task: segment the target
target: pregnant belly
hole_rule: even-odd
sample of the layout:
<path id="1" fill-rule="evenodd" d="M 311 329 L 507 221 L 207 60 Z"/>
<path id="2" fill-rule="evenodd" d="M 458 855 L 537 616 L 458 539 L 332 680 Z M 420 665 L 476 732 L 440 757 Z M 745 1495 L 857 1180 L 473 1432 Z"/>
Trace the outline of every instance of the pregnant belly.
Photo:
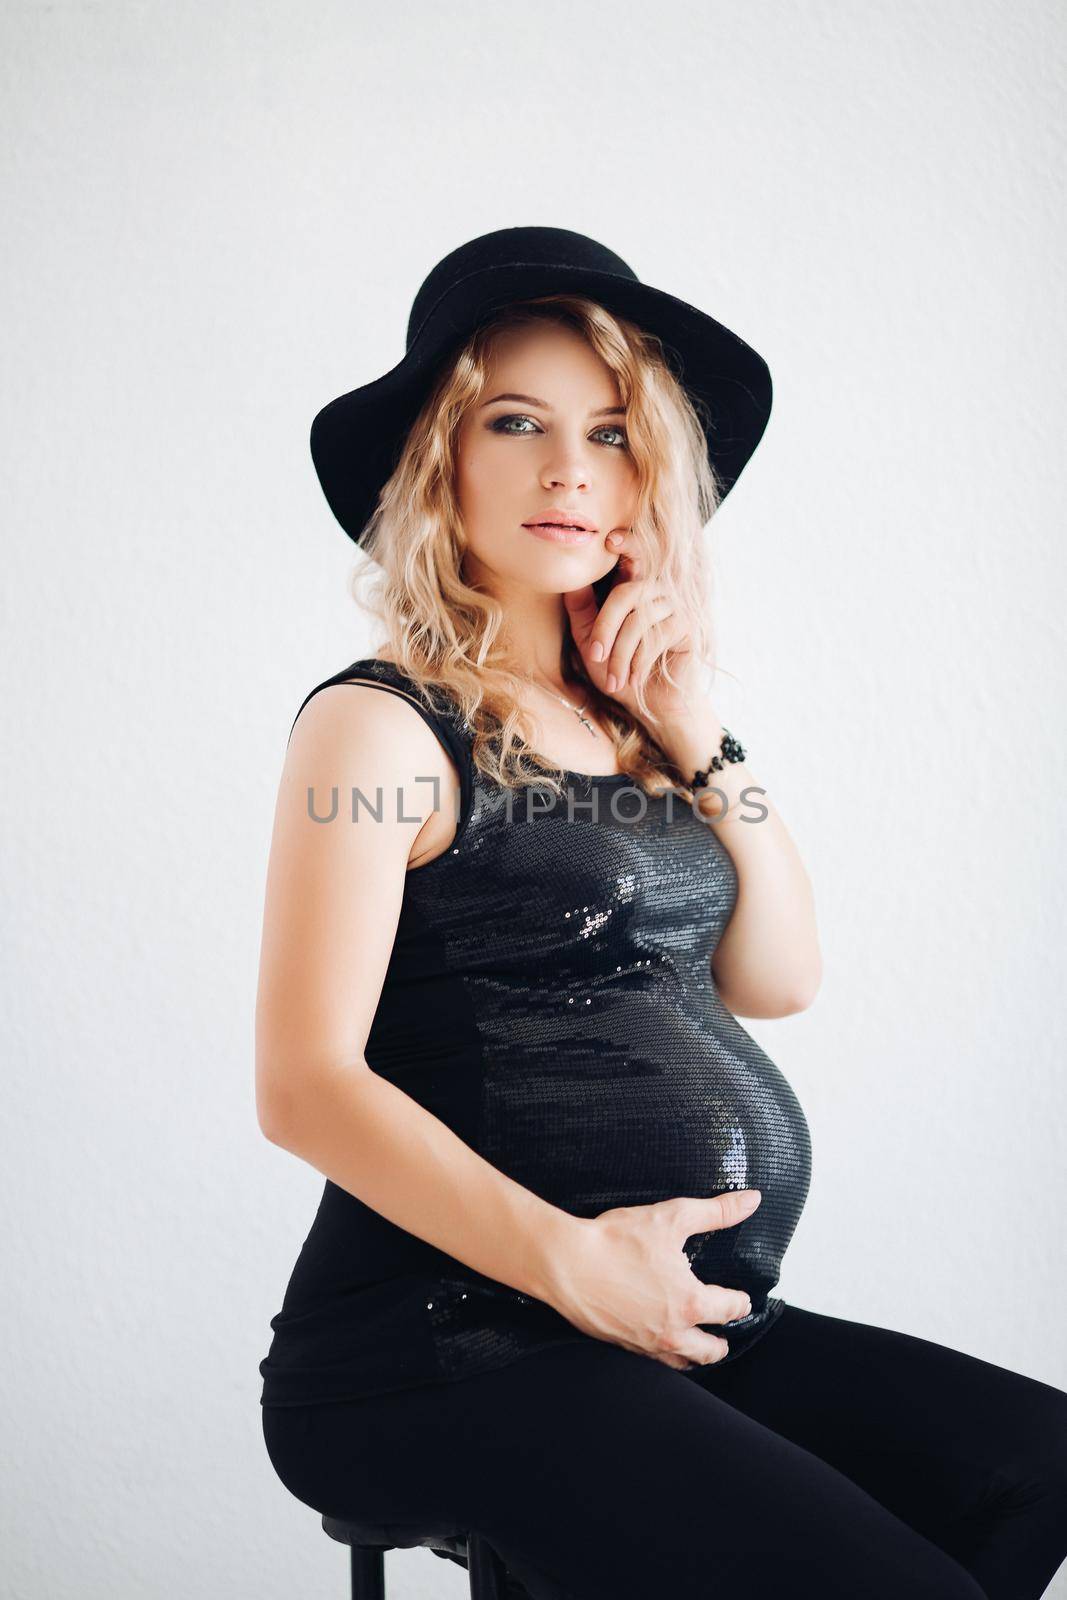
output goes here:
<path id="1" fill-rule="evenodd" d="M 810 1183 L 811 1153 L 807 1122 L 792 1088 L 774 1063 L 728 1012 L 709 999 L 708 1010 L 691 1017 L 678 1010 L 643 1009 L 636 1023 L 631 1009 L 615 1018 L 605 1009 L 595 1029 L 517 1048 L 485 1064 L 481 1152 L 495 1165 L 551 1203 L 587 1218 L 614 1207 L 646 1204 L 677 1196 L 709 1196 L 731 1189 L 758 1188 L 763 1198 L 753 1215 L 732 1227 L 691 1237 L 685 1251 L 701 1281 L 746 1289 L 756 1307 L 778 1280 L 781 1262 L 801 1215 Z"/>

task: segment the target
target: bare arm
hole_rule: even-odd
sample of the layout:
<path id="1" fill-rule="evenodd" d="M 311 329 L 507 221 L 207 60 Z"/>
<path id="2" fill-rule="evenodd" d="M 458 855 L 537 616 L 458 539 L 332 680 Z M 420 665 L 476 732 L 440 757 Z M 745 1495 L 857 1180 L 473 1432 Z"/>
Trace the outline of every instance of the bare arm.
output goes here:
<path id="1" fill-rule="evenodd" d="M 738 900 L 710 965 L 722 1000 L 735 1015 L 756 1018 L 781 1017 L 808 1008 L 821 982 L 822 969 L 812 884 L 798 850 L 774 804 L 746 763 L 729 763 L 711 777 L 718 794 L 698 791 L 698 807 L 731 855 L 738 877 Z M 657 730 L 662 747 L 687 776 L 706 765 L 709 755 L 718 749 L 723 729 L 709 700 L 703 700 L 689 723 Z M 740 797 L 747 788 L 760 789 L 746 801 Z M 715 820 L 728 802 L 723 819 Z"/>
<path id="2" fill-rule="evenodd" d="M 553 1206 L 493 1167 L 421 1104 L 369 1068 L 363 1053 L 385 978 L 400 912 L 409 855 L 419 855 L 431 830 L 450 832 L 457 778 L 446 752 L 415 710 L 394 695 L 348 683 L 320 691 L 305 708 L 292 733 L 279 791 L 268 872 L 256 1018 L 256 1100 L 261 1131 L 397 1225 L 483 1274 L 552 1304 L 556 1269 L 584 1222 Z M 378 822 L 363 809 L 353 823 L 347 800 L 354 785 L 373 801 L 381 790 L 383 818 Z M 307 790 L 314 785 L 316 814 L 329 814 L 332 787 L 338 788 L 338 817 L 320 824 L 308 816 Z M 440 777 L 442 814 L 423 823 L 433 804 L 432 776 Z"/>

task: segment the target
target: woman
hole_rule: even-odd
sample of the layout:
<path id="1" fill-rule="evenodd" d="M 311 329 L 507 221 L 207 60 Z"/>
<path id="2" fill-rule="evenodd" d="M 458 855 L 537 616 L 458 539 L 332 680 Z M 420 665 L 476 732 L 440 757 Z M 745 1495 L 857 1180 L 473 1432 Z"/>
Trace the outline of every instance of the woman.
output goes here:
<path id="1" fill-rule="evenodd" d="M 1067 1396 L 1052 1387 L 918 1338 L 789 1306 L 772 1292 L 809 1188 L 810 1148 L 804 1116 L 785 1079 L 736 1019 L 787 1015 L 810 1004 L 821 974 L 811 886 L 792 838 L 716 711 L 702 675 L 712 658 L 705 523 L 736 481 L 765 429 L 772 391 L 763 359 L 713 319 L 640 282 L 612 251 L 563 229 L 501 229 L 446 256 L 419 289 L 400 366 L 319 413 L 311 446 L 325 494 L 345 530 L 377 560 L 384 646 L 311 690 L 290 733 L 271 850 L 257 1019 L 257 1103 L 263 1132 L 327 1177 L 262 1365 L 265 1444 L 282 1483 L 316 1511 L 420 1529 L 443 1521 L 484 1534 L 535 1596 L 768 1596 L 782 1588 L 844 1598 L 1041 1595 L 1067 1550 Z"/>

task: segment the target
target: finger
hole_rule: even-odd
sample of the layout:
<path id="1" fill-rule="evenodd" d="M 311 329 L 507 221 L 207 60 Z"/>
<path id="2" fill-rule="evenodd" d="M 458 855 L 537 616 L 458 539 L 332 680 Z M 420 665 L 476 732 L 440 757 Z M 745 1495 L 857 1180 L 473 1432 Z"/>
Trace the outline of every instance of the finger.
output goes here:
<path id="1" fill-rule="evenodd" d="M 668 1351 L 651 1351 L 622 1339 L 617 1339 L 616 1343 L 622 1348 L 633 1353 L 646 1356 L 661 1362 L 677 1370 L 685 1370 L 694 1364 L 691 1360 L 679 1354 Z"/>
<path id="2" fill-rule="evenodd" d="M 615 638 L 608 660 L 608 695 L 624 687 L 628 680 L 633 683 L 633 659 L 649 635 L 657 654 L 662 647 L 661 635 L 656 633 L 656 624 L 669 617 L 672 604 L 666 597 L 661 600 L 653 600 L 646 610 L 646 618 L 643 622 L 636 611 L 631 611 Z"/>
<path id="3" fill-rule="evenodd" d="M 744 1290 L 728 1289 L 715 1283 L 703 1286 L 701 1293 L 702 1314 L 696 1319 L 698 1326 L 710 1325 L 714 1327 L 724 1326 L 749 1316 L 752 1309 L 750 1297 Z"/>
<path id="4" fill-rule="evenodd" d="M 601 605 L 589 637 L 590 660 L 594 660 L 601 671 L 606 670 L 616 636 L 641 596 L 642 586 L 635 582 L 625 582 L 619 584 L 608 593 Z M 595 649 L 598 644 L 603 652 L 598 660 Z"/>
<path id="5" fill-rule="evenodd" d="M 627 580 L 642 577 L 644 573 L 644 559 L 639 551 L 631 528 L 619 528 L 612 531 L 605 541 L 608 550 L 619 555 L 619 566 L 622 577 Z"/>
<path id="6" fill-rule="evenodd" d="M 651 1351 L 623 1340 L 618 1340 L 620 1347 L 637 1354 L 652 1358 L 676 1369 L 683 1369 L 690 1364 L 682 1357 L 670 1352 Z"/>
<path id="7" fill-rule="evenodd" d="M 675 1207 L 674 1223 L 682 1233 L 683 1243 L 689 1238 L 699 1233 L 714 1231 L 737 1225 L 757 1208 L 761 1200 L 760 1191 L 755 1189 L 728 1190 L 714 1197 L 681 1197 L 662 1203 Z"/>
<path id="8" fill-rule="evenodd" d="M 714 1364 L 724 1359 L 729 1353 L 729 1344 L 727 1340 L 715 1335 L 702 1333 L 696 1328 L 677 1342 L 676 1349 L 679 1354 L 699 1365 Z"/>
<path id="9" fill-rule="evenodd" d="M 659 621 L 641 641 L 630 664 L 629 679 L 631 685 L 648 676 L 654 663 L 668 651 L 685 645 L 691 631 L 680 614 L 675 610 Z"/>
<path id="10" fill-rule="evenodd" d="M 591 584 L 572 591 L 565 591 L 563 597 L 573 638 L 576 644 L 584 655 L 588 647 L 599 612 L 596 595 Z"/>

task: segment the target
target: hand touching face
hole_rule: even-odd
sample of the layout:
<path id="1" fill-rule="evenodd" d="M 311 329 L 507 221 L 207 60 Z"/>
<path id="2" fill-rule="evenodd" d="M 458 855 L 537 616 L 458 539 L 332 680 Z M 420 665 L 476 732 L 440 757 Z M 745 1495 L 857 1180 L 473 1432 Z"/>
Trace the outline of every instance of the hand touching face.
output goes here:
<path id="1" fill-rule="evenodd" d="M 641 715 L 634 693 L 636 680 L 644 680 L 645 698 L 653 720 L 658 723 L 681 721 L 689 712 L 691 691 L 697 684 L 697 659 L 692 647 L 691 619 L 679 601 L 656 578 L 648 576 L 629 531 L 609 534 L 607 547 L 618 552 L 618 579 L 599 606 L 592 584 L 564 593 L 572 634 L 591 682 L 637 716 Z M 665 655 L 678 689 L 649 676 L 652 665 Z M 636 608 L 641 601 L 648 605 L 644 629 Z"/>

